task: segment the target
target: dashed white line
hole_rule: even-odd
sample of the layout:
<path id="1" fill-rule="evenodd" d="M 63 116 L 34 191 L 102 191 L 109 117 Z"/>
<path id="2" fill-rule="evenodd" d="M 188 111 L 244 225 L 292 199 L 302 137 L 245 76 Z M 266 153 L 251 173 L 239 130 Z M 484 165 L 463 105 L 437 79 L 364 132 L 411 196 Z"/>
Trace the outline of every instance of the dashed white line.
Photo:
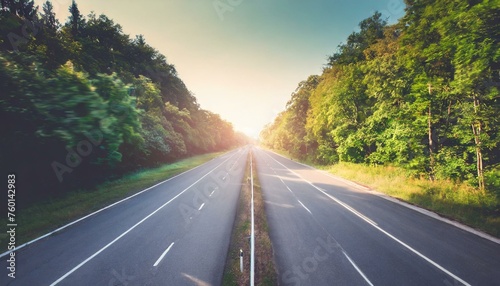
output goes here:
<path id="1" fill-rule="evenodd" d="M 199 207 L 198 211 L 202 211 L 200 210 L 204 207 L 205 203 L 201 203 L 203 204 Z"/>
<path id="2" fill-rule="evenodd" d="M 166 206 L 176 199 L 188 190 L 197 183 L 206 177 L 220 166 L 230 159 L 228 158 L 214 168 L 196 181 L 182 191 L 167 202 L 161 206 L 141 220 L 128 229 L 106 245 L 100 249 L 92 255 L 76 266 L 58 279 L 50 285 L 52 286 L 56 285 L 73 273 L 95 257 L 112 245 L 134 229 L 159 211 Z"/>
<path id="3" fill-rule="evenodd" d="M 302 206 L 305 210 L 306 208 L 306 212 L 307 210 L 311 215 L 312 213 L 299 199 L 298 201 Z"/>
<path id="4" fill-rule="evenodd" d="M 266 153 L 270 157 L 279 164 L 281 165 L 316 189 L 354 214 L 364 220 L 371 225 L 384 234 L 412 252 L 426 261 L 448 275 L 452 277 L 464 285 L 470 286 L 470 284 L 446 269 L 426 256 L 411 247 L 407 244 L 397 238 L 380 227 L 368 218 L 341 201 L 331 195 L 327 193 L 322 189 L 318 187 L 281 163 Z"/>
<path id="5" fill-rule="evenodd" d="M 344 256 L 345 256 L 357 271 L 364 279 L 369 285 L 373 286 L 373 285 L 369 279 L 366 276 L 359 268 L 354 262 L 347 254 L 344 250 L 343 252 Z"/>
<path id="6" fill-rule="evenodd" d="M 298 162 L 294 162 L 304 166 L 312 170 L 315 170 L 329 177 L 343 182 L 357 189 L 374 194 L 384 199 L 400 205 L 418 212 L 422 214 L 456 227 L 473 234 L 498 244 L 500 244 L 500 239 L 488 234 L 465 225 L 458 222 L 441 216 L 433 212 L 405 202 L 397 199 L 386 194 L 382 193 L 370 188 L 345 179 L 331 174 L 323 170 L 319 170 L 314 167 Z M 287 159 L 279 154 L 270 150 L 266 150 L 276 155 L 285 159 Z"/>
<path id="7" fill-rule="evenodd" d="M 11 251 L 3 252 L 5 253 L 0 254 L 0 258 L 7 255 L 13 251 L 17 251 L 27 246 L 47 237 L 78 223 L 97 214 L 124 202 L 135 197 L 140 195 L 158 186 L 174 179 L 194 170 L 200 167 L 205 164 L 201 164 L 189 170 L 183 172 L 170 178 L 158 183 L 143 190 L 123 199 L 109 205 L 87 215 L 54 230 L 30 241 L 21 245 L 20 245 Z M 215 159 L 209 160 L 211 161 Z"/>
<path id="8" fill-rule="evenodd" d="M 174 244 L 174 243 L 173 241 L 170 245 L 157 260 L 154 264 L 153 267 L 157 267 L 162 260 L 165 256 L 170 250 Z"/>

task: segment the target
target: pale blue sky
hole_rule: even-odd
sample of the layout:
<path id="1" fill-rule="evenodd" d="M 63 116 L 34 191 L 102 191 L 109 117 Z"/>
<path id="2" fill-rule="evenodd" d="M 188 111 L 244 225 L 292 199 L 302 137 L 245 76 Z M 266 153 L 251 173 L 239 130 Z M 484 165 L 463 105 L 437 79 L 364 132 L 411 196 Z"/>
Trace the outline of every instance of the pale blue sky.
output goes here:
<path id="1" fill-rule="evenodd" d="M 375 10 L 381 11 L 392 23 L 404 14 L 403 0 L 288 0 L 145 0 L 139 1 L 119 0 L 77 0 L 81 13 L 86 15 L 93 11 L 97 14 L 103 13 L 123 26 L 124 32 L 132 36 L 143 34 L 149 44 L 165 55 L 170 63 L 174 64 L 181 78 L 195 95 L 202 107 L 217 113 L 234 124 L 235 128 L 255 137 L 265 124 L 271 122 L 278 112 L 282 110 L 298 83 L 312 74 L 320 74 L 328 56 L 335 52 L 337 47 L 355 29 L 360 21 L 372 15 Z M 66 20 L 71 0 L 52 0 L 58 18 Z M 38 5 L 45 1 L 35 0 Z"/>

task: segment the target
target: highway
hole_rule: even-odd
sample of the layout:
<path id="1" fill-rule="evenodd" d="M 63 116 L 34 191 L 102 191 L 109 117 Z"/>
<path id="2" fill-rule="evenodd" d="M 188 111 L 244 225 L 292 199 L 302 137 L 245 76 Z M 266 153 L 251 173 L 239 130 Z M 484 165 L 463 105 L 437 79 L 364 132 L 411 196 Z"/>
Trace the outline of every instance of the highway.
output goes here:
<path id="1" fill-rule="evenodd" d="M 253 148 L 257 171 L 263 193 L 280 285 L 444 285 L 448 286 L 463 285 L 500 285 L 500 244 L 494 242 L 380 196 L 308 166 L 293 161 L 268 151 Z"/>
<path id="2" fill-rule="evenodd" d="M 56 233 L 16 251 L 17 268 L 15 280 L 5 275 L 0 276 L 0 285 L 173 285 L 220 285 L 224 268 L 241 185 L 247 161 L 248 148 L 241 148 L 214 159 L 200 166 L 161 183 L 139 194 L 101 211 Z M 2 264 L 6 270 L 7 263 L 4 255 Z"/>
<path id="3" fill-rule="evenodd" d="M 235 150 L 143 191 L 16 251 L 16 280 L 4 275 L 0 276 L 0 285 L 221 285 L 223 272 L 248 153 L 252 150 L 262 190 L 280 285 L 500 285 L 500 244 L 419 212 L 318 170 L 256 147 L 246 147 Z M 2 259 L 5 270 L 7 264 L 5 255 Z"/>

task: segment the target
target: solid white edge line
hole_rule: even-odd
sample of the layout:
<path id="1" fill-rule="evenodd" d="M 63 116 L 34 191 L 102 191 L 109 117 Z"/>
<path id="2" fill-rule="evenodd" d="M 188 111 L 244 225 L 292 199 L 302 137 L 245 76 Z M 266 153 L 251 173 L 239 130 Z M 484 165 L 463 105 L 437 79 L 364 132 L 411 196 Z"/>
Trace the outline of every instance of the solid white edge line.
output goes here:
<path id="1" fill-rule="evenodd" d="M 347 208 L 343 202 L 330 195 L 323 190 L 318 187 L 295 172 L 273 158 L 268 154 L 268 156 L 287 169 L 319 191 L 345 208 L 357 216 L 361 218 L 374 227 L 409 250 L 428 262 L 432 265 L 461 283 L 467 286 L 472 286 L 467 282 L 465 281 L 437 263 L 432 260 L 411 247 L 407 244 L 397 238 L 383 229 L 377 225 L 370 222 L 366 220 L 356 212 L 349 208 Z"/>
<path id="2" fill-rule="evenodd" d="M 359 268 L 354 262 L 347 254 L 344 250 L 343 252 L 344 256 L 347 258 L 352 265 L 357 271 L 364 279 L 370 286 L 374 286 L 371 282 L 366 276 Z"/>
<path id="3" fill-rule="evenodd" d="M 436 213 L 431 211 L 406 202 L 400 200 L 396 198 L 367 187 L 348 180 L 334 175 L 324 170 L 320 170 L 308 165 L 296 161 L 292 161 L 313 170 L 319 171 L 325 175 L 343 182 L 359 190 L 376 195 L 384 199 L 400 205 L 418 212 L 422 214 L 435 219 L 456 227 L 460 229 L 500 245 L 500 239 L 482 231 L 473 228 L 456 221 L 443 217 Z M 287 158 L 271 150 L 265 149 L 265 150 L 285 159 Z"/>
<path id="4" fill-rule="evenodd" d="M 364 215 L 359 212 L 358 211 L 347 204 L 339 200 L 331 195 L 326 193 L 326 191 L 322 189 L 317 189 L 322 192 L 336 202 L 353 213 L 354 213 L 359 217 L 371 224 L 374 225 L 378 226 L 378 224 Z"/>
<path id="5" fill-rule="evenodd" d="M 157 267 L 162 260 L 165 256 L 170 250 L 174 244 L 174 243 L 173 241 L 170 245 L 157 260 L 154 264 L 153 267 Z"/>
<path id="6" fill-rule="evenodd" d="M 158 183 L 143 190 L 130 196 L 109 205 L 91 213 L 85 216 L 67 224 L 56 229 L 48 233 L 21 245 L 12 250 L 7 251 L 1 254 L 0 253 L 0 258 L 10 254 L 11 252 L 15 252 L 21 249 L 38 241 L 56 233 L 90 217 L 95 215 L 103 211 L 121 203 L 141 194 L 154 188 L 164 183 L 174 179 L 178 177 L 196 169 L 210 162 L 215 159 L 220 158 L 228 154 L 228 153 L 224 154 L 219 157 L 214 158 L 207 162 L 185 171 L 170 178 Z"/>
<path id="7" fill-rule="evenodd" d="M 254 219 L 254 194 L 253 173 L 253 153 L 251 149 L 250 165 L 251 185 L 251 246 L 250 277 L 250 286 L 254 286 L 254 278 L 255 258 L 255 240 Z"/>
<path id="8" fill-rule="evenodd" d="M 185 189 L 167 202 L 158 208 L 147 216 L 131 227 L 109 243 L 79 264 L 72 269 L 50 285 L 51 286 L 57 285 L 60 282 L 77 270 L 106 249 L 145 221 L 159 211 L 164 207 L 169 204 L 180 196 L 188 190 L 197 183 L 207 176 L 224 163 L 230 158 L 228 158 L 214 168 L 192 184 Z"/>
<path id="9" fill-rule="evenodd" d="M 300 204 L 301 204 L 303 208 L 311 214 L 313 213 L 301 202 L 301 201 L 297 199 Z"/>

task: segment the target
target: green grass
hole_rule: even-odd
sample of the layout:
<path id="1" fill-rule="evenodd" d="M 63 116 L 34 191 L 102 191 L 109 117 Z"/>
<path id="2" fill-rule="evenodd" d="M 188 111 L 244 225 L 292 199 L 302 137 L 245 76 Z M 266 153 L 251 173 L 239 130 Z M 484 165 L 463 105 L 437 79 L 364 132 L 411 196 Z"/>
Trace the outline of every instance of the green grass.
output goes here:
<path id="1" fill-rule="evenodd" d="M 349 163 L 340 163 L 330 166 L 317 166 L 335 175 L 361 184 L 391 196 L 435 212 L 444 216 L 484 231 L 500 238 L 500 200 L 488 192 L 481 191 L 466 184 L 445 180 L 436 180 L 432 182 L 425 178 L 413 178 L 405 169 L 388 166 L 372 166 Z"/>
<path id="2" fill-rule="evenodd" d="M 110 204 L 140 191 L 157 183 L 193 168 L 221 155 L 223 153 L 210 153 L 189 158 L 173 163 L 164 165 L 160 167 L 136 172 L 125 176 L 119 179 L 102 183 L 91 189 L 70 192 L 62 198 L 55 199 L 37 204 L 23 210 L 18 211 L 16 219 L 18 226 L 16 230 L 16 245 L 20 245 L 37 237 Z M 7 234 L 4 232 L 0 234 L 0 244 L 6 251 L 7 241 Z"/>
<path id="3" fill-rule="evenodd" d="M 385 166 L 357 164 L 344 162 L 333 165 L 324 166 L 301 160 L 304 163 L 329 172 L 345 179 L 350 180 L 380 192 L 437 213 L 443 216 L 470 226 L 500 238 L 500 198 L 494 195 L 494 191 L 481 191 L 465 183 L 455 182 L 448 180 L 436 180 L 432 182 L 425 178 L 415 178 L 406 169 L 390 166 Z M 277 153 L 288 158 L 293 158 L 288 152 L 272 150 Z"/>

